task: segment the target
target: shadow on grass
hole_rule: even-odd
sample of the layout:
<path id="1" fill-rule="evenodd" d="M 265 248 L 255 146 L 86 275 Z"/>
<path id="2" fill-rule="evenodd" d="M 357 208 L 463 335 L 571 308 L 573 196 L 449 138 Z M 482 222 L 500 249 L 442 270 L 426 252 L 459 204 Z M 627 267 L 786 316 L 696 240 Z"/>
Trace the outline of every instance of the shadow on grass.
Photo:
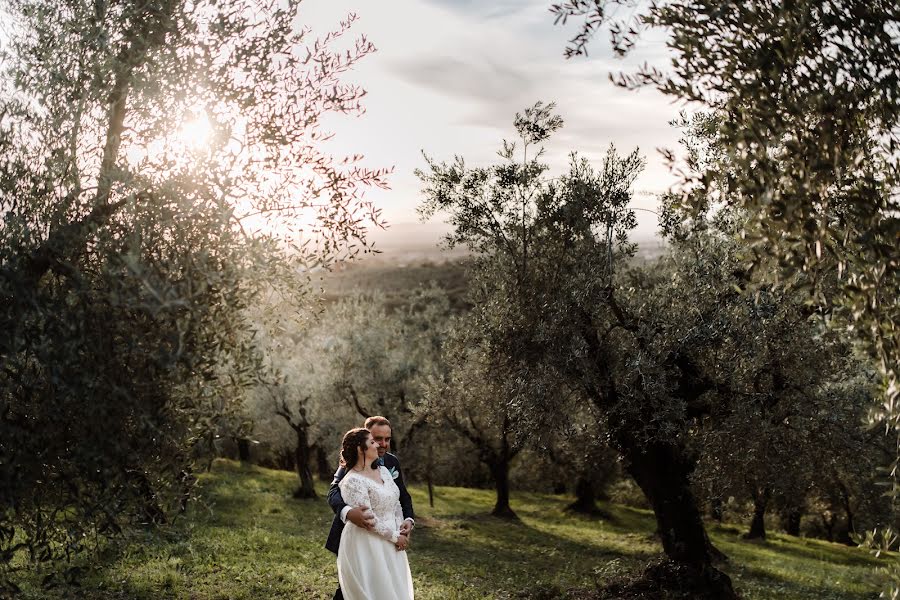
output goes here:
<path id="1" fill-rule="evenodd" d="M 874 600 L 878 598 L 880 593 L 879 585 L 875 580 L 868 583 L 862 582 L 858 584 L 869 588 L 868 592 L 857 593 L 849 592 L 846 588 L 846 582 L 836 582 L 832 585 L 815 585 L 799 581 L 778 574 L 761 567 L 742 565 L 725 569 L 726 573 L 731 576 L 736 588 L 746 598 L 757 598 L 769 600 L 815 600 L 844 598 L 858 600 Z"/>
<path id="2" fill-rule="evenodd" d="M 816 540 L 806 540 L 802 538 L 796 538 L 789 543 L 782 539 L 776 538 L 770 542 L 777 550 L 779 554 L 788 554 L 812 560 L 832 562 L 838 562 L 844 565 L 874 567 L 885 564 L 885 559 L 879 559 L 872 556 L 864 549 L 855 547 L 834 544 Z"/>
<path id="3" fill-rule="evenodd" d="M 771 535 L 765 540 L 745 540 L 737 536 L 713 530 L 712 535 L 717 542 L 756 555 L 767 552 L 782 556 L 786 555 L 801 560 L 820 562 L 839 563 L 844 566 L 875 567 L 884 564 L 887 559 L 879 559 L 872 556 L 862 549 L 819 540 L 797 537 L 791 537 L 779 535 Z M 752 547 L 753 551 L 749 552 Z"/>
<path id="4" fill-rule="evenodd" d="M 535 516 L 527 511 L 520 511 L 521 520 L 514 522 L 498 519 L 485 514 L 445 515 L 433 526 L 418 528 L 413 537 L 413 548 L 409 559 L 415 576 L 419 572 L 431 582 L 456 590 L 464 584 L 475 591 L 486 593 L 495 591 L 514 592 L 531 587 L 583 587 L 589 582 L 599 585 L 606 583 L 611 564 L 615 563 L 615 573 L 636 568 L 658 553 L 637 547 L 626 551 L 611 544 L 604 544 L 604 538 L 585 536 L 581 539 L 555 533 L 551 527 L 560 525 L 552 515 Z M 583 519 L 585 524 L 593 523 L 594 519 Z M 566 531 L 572 531 L 570 522 Z"/>

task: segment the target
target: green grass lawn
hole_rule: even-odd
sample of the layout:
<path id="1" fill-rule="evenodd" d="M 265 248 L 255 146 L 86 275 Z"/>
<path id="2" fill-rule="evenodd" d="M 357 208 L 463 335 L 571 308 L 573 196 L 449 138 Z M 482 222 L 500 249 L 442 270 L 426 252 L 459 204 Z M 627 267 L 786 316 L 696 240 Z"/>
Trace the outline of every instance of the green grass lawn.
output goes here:
<path id="1" fill-rule="evenodd" d="M 293 474 L 217 460 L 212 473 L 202 476 L 202 492 L 208 507 L 196 505 L 174 529 L 131 539 L 124 546 L 109 550 L 83 586 L 83 597 L 102 599 L 301 599 L 330 598 L 336 586 L 336 558 L 322 547 L 333 515 L 324 500 L 295 500 L 289 496 L 296 482 Z M 522 522 L 513 525 L 487 516 L 493 502 L 492 491 L 436 487 L 435 508 L 429 508 L 425 489 L 413 485 L 411 491 L 419 518 L 409 555 L 418 600 L 515 598 L 520 591 L 594 586 L 639 568 L 661 550 L 653 536 L 654 522 L 650 512 L 614 505 L 603 506 L 614 518 L 607 521 L 578 518 L 563 512 L 569 498 L 529 493 L 513 494 L 512 503 Z M 864 551 L 829 543 L 774 534 L 765 542 L 743 542 L 736 528 L 711 528 L 712 541 L 732 559 L 726 569 L 744 599 L 814 600 L 876 598 L 880 581 L 872 571 L 877 562 Z M 63 593 L 26 592 L 25 598 L 72 597 L 72 590 Z"/>

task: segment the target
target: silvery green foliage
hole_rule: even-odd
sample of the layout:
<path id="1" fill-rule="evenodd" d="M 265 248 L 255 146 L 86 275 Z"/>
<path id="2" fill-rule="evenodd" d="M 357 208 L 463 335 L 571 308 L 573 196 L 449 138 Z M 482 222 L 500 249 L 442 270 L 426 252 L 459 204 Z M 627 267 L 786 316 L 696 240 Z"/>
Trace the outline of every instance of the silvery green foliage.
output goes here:
<path id="1" fill-rule="evenodd" d="M 269 288 L 302 295 L 307 269 L 364 242 L 364 226 L 379 214 L 358 196 L 365 185 L 384 185 L 384 171 L 364 168 L 357 157 L 334 157 L 323 151 L 322 119 L 330 113 L 358 113 L 364 91 L 341 82 L 341 75 L 374 48 L 363 38 L 346 41 L 352 17 L 321 38 L 298 26 L 298 1 L 181 2 L 7 0 L 0 5 L 4 27 L 0 100 L 0 350 L 0 590 L 13 592 L 19 570 L 38 567 L 52 585 L 62 562 L 77 576 L 80 555 L 132 526 L 169 522 L 192 496 L 192 464 L 213 431 L 242 427 L 238 401 L 246 384 L 267 376 L 245 309 Z M 209 138 L 203 142 L 180 132 L 188 121 L 207 119 Z"/>
<path id="2" fill-rule="evenodd" d="M 465 341 L 452 370 L 438 386 L 435 400 L 447 392 L 466 389 L 466 382 L 478 381 L 484 391 L 472 397 L 470 406 L 465 394 L 455 393 L 461 405 L 455 418 L 474 432 L 493 419 L 492 438 L 509 447 L 509 432 L 535 431 L 552 426 L 568 392 L 586 400 L 606 426 L 613 444 L 625 456 L 626 467 L 654 506 L 668 558 L 694 572 L 689 585 L 703 597 L 734 597 L 729 579 L 711 565 L 711 548 L 689 487 L 690 457 L 686 454 L 684 438 L 689 410 L 702 403 L 706 382 L 687 354 L 716 333 L 708 328 L 691 326 L 691 312 L 682 314 L 686 335 L 676 337 L 663 328 L 641 294 L 643 286 L 625 286 L 617 274 L 635 251 L 627 236 L 636 223 L 630 204 L 632 184 L 644 165 L 637 151 L 621 157 L 612 146 L 598 168 L 573 153 L 567 173 L 555 178 L 548 174 L 538 145 L 562 125 L 549 108 L 539 103 L 514 119 L 521 146 L 504 141 L 497 165 L 470 168 L 459 156 L 451 164 L 428 160 L 429 169 L 418 173 L 424 184 L 423 216 L 445 211 L 455 229 L 448 237 L 449 244 L 465 244 L 477 254 L 470 273 L 470 302 L 474 307 L 458 331 Z M 681 395 L 669 392 L 678 385 L 691 389 Z"/>
<path id="3" fill-rule="evenodd" d="M 503 141 L 497 164 L 486 167 L 469 167 L 461 156 L 448 164 L 427 158 L 428 170 L 417 171 L 425 186 L 420 211 L 424 217 L 445 211 L 454 229 L 447 238 L 448 245 L 464 244 L 476 253 L 471 265 L 468 300 L 474 308 L 454 326 L 457 356 L 451 361 L 465 367 L 467 346 L 487 361 L 482 367 L 498 379 L 507 378 L 513 413 L 527 418 L 530 428 L 548 415 L 544 410 L 533 411 L 532 401 L 554 395 L 558 381 L 534 371 L 529 378 L 521 376 L 529 357 L 543 355 L 545 345 L 555 348 L 560 356 L 580 361 L 584 354 L 578 333 L 585 305 L 602 298 L 594 307 L 599 315 L 607 309 L 605 299 L 616 268 L 634 252 L 634 245 L 628 242 L 627 234 L 636 224 L 634 213 L 628 206 L 631 185 L 644 164 L 637 151 L 621 157 L 611 145 L 599 169 L 572 153 L 568 171 L 559 177 L 550 177 L 541 144 L 563 125 L 552 104 L 537 103 L 513 119 L 519 141 Z"/>
<path id="4" fill-rule="evenodd" d="M 305 462 L 312 447 L 322 448 L 331 469 L 336 468 L 341 435 L 350 428 L 360 426 L 366 417 L 378 414 L 392 419 L 394 445 L 401 449 L 425 423 L 418 409 L 422 402 L 424 380 L 435 370 L 450 307 L 447 295 L 434 284 L 407 290 L 397 307 L 382 293 L 357 291 L 328 304 L 323 304 L 317 312 L 308 311 L 299 318 L 293 314 L 292 305 L 270 294 L 261 313 L 274 313 L 261 321 L 270 324 L 258 339 L 266 349 L 267 361 L 274 377 L 253 386 L 245 400 L 254 422 L 254 439 L 282 455 L 292 453 Z M 312 495 L 311 474 L 304 472 L 302 463 L 298 470 L 304 495 Z"/>
<path id="5" fill-rule="evenodd" d="M 753 244 L 756 262 L 773 260 L 786 280 L 795 272 L 809 273 L 808 288 L 815 302 L 834 311 L 837 321 L 864 343 L 882 375 L 882 393 L 869 418 L 896 440 L 900 435 L 900 205 L 900 5 L 893 1 L 841 0 L 836 2 L 756 0 L 749 2 L 649 2 L 642 5 L 632 0 L 569 0 L 550 7 L 559 22 L 574 17 L 584 20 L 566 55 L 584 54 L 591 37 L 608 23 L 614 49 L 627 53 L 647 27 L 662 29 L 673 56 L 672 69 L 662 72 L 650 68 L 616 78 L 624 86 L 654 85 L 665 94 L 698 103 L 719 116 L 714 130 L 721 154 L 700 169 L 686 169 L 681 197 L 684 218 L 689 219 L 717 204 L 742 208 L 747 218 L 740 234 Z M 638 7 L 631 22 L 616 20 L 616 7 Z M 897 478 L 900 451 L 889 470 Z M 839 283 L 834 287 L 819 285 L 833 276 Z M 900 577 L 890 596 L 900 598 Z"/>
<path id="6" fill-rule="evenodd" d="M 511 464 L 524 447 L 527 437 L 522 429 L 517 408 L 517 396 L 535 382 L 523 382 L 512 372 L 506 372 L 499 368 L 497 359 L 479 343 L 479 334 L 467 329 L 467 319 L 463 317 L 456 321 L 446 340 L 441 358 L 445 370 L 440 376 L 431 378 L 425 392 L 424 413 L 436 427 L 448 427 L 470 443 L 474 455 L 489 470 L 497 492 L 496 502 L 491 514 L 505 518 L 517 518 L 510 504 L 510 490 L 509 473 Z"/>
<path id="7" fill-rule="evenodd" d="M 761 353 L 766 336 L 788 343 L 779 328 L 797 329 L 795 342 L 808 352 L 817 334 L 816 311 L 807 306 L 801 293 L 767 285 L 762 272 L 748 269 L 741 254 L 747 247 L 733 240 L 739 211 L 722 211 L 689 228 L 670 223 L 675 252 L 663 268 L 628 267 L 627 231 L 634 225 L 629 205 L 631 182 L 642 165 L 636 154 L 623 158 L 611 151 L 599 171 L 574 157 L 568 174 L 552 179 L 536 158 L 514 161 L 507 142 L 500 165 L 470 169 L 460 158 L 450 165 L 430 162 L 430 173 L 420 174 L 426 185 L 424 213 L 445 209 L 455 227 L 450 243 L 466 243 L 478 253 L 470 276 L 472 312 L 458 330 L 465 338 L 457 365 L 433 399 L 443 409 L 442 397 L 457 397 L 461 417 L 486 430 L 473 417 L 509 418 L 515 429 L 533 431 L 554 424 L 569 392 L 589 403 L 655 510 L 669 558 L 689 564 L 705 564 L 697 580 L 708 597 L 733 594 L 729 583 L 710 567 L 712 551 L 689 486 L 699 447 L 693 441 L 704 428 L 722 425 L 725 415 L 765 408 L 784 410 L 797 397 L 779 393 L 779 368 L 798 368 L 797 383 L 836 375 L 822 365 L 815 371 Z M 486 393 L 465 395 L 466 383 L 454 383 L 454 372 L 462 382 L 485 382 Z M 756 296 L 745 294 L 744 288 L 757 289 Z"/>
<path id="8" fill-rule="evenodd" d="M 434 372 L 441 370 L 441 355 L 451 311 L 449 300 L 445 292 L 434 284 L 412 289 L 402 305 L 392 307 L 383 295 L 358 294 L 342 300 L 323 316 L 333 331 L 327 352 L 323 354 L 329 369 L 332 401 L 350 408 L 356 415 L 357 422 L 376 413 L 392 419 L 395 446 L 403 447 L 425 423 L 421 410 L 426 382 Z"/>
<path id="9" fill-rule="evenodd" d="M 836 486 L 855 482 L 848 492 L 855 500 L 874 478 L 870 434 L 862 426 L 866 401 L 870 402 L 874 388 L 870 366 L 855 356 L 851 348 L 807 303 L 807 294 L 796 288 L 786 289 L 747 279 L 738 242 L 711 222 L 705 232 L 697 232 L 673 244 L 672 253 L 650 269 L 661 271 L 656 289 L 643 289 L 644 294 L 661 296 L 664 305 L 679 306 L 678 298 L 699 297 L 708 286 L 732 297 L 720 306 L 716 318 L 722 322 L 719 335 L 707 341 L 710 352 L 702 364 L 721 390 L 718 398 L 708 398 L 714 405 L 691 429 L 691 444 L 698 454 L 698 467 L 693 480 L 713 498 L 735 497 L 741 502 L 752 500 L 760 511 L 804 509 L 807 502 L 832 492 Z M 864 515 L 865 520 L 884 520 L 884 501 Z M 753 294 L 741 294 L 737 290 L 753 286 Z M 720 223 L 730 223 L 731 219 L 720 217 Z"/>

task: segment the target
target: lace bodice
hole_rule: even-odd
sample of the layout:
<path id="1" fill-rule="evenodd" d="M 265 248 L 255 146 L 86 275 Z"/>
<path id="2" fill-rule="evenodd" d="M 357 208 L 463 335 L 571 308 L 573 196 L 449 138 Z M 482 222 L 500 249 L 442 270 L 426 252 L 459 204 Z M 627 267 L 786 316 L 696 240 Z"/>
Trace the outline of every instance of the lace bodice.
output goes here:
<path id="1" fill-rule="evenodd" d="M 402 511 L 399 499 L 399 489 L 394 481 L 390 472 L 386 467 L 380 466 L 379 471 L 384 483 L 379 483 L 365 476 L 352 471 L 348 472 L 339 483 L 342 498 L 348 506 L 357 507 L 364 507 L 370 509 L 374 515 L 375 521 L 374 533 L 392 542 L 396 543 L 398 539 L 400 526 L 403 521 Z"/>

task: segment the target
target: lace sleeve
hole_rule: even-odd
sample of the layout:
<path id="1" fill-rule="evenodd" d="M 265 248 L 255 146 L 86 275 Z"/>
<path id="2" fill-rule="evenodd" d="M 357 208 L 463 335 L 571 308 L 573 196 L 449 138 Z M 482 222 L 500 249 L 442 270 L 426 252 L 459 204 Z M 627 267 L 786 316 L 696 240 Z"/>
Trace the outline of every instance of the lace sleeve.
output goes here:
<path id="1" fill-rule="evenodd" d="M 382 519 L 379 519 L 376 515 L 375 520 L 374 532 L 393 543 L 397 542 L 399 538 L 399 531 L 393 528 Z"/>
<path id="2" fill-rule="evenodd" d="M 366 481 L 358 476 L 352 475 L 346 477 L 342 480 L 340 485 L 342 496 L 347 505 L 353 507 L 366 508 L 370 510 L 374 519 L 374 525 L 373 532 L 395 544 L 398 540 L 399 536 L 399 531 L 394 529 L 383 519 L 377 516 L 378 512 L 373 509 L 369 493 L 369 487 Z"/>
<path id="3" fill-rule="evenodd" d="M 365 481 L 354 475 L 343 477 L 339 485 L 340 491 L 345 504 L 352 507 L 372 509 L 368 493 L 368 489 Z"/>

